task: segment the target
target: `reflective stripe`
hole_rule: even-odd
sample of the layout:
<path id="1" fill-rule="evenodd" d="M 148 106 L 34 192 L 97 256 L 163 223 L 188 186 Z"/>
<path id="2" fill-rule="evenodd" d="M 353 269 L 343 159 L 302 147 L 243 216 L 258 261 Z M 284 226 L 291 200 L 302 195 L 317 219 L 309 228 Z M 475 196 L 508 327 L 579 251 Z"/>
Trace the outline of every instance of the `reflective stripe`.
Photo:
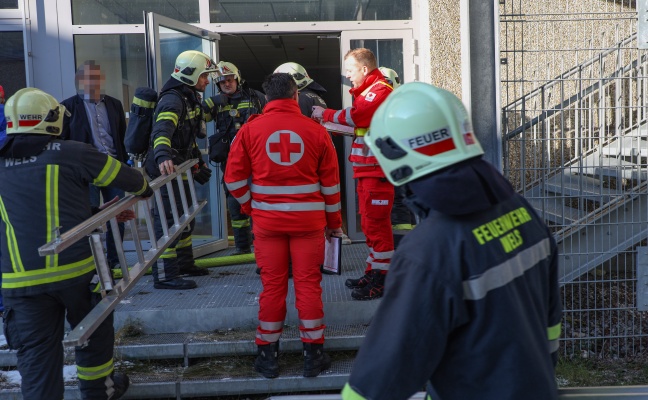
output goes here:
<path id="1" fill-rule="evenodd" d="M 235 197 L 237 201 L 241 204 L 243 204 L 250 200 L 251 198 L 251 194 L 248 190 L 245 194 L 239 197 Z"/>
<path id="2" fill-rule="evenodd" d="M 547 328 L 547 336 L 549 340 L 554 340 L 559 338 L 560 337 L 561 329 L 561 323 L 559 323 L 551 327 Z"/>
<path id="3" fill-rule="evenodd" d="M 143 184 L 140 190 L 139 190 L 135 192 L 131 192 L 135 195 L 140 195 L 144 193 L 147 189 L 149 186 L 147 181 L 145 179 L 143 183 Z"/>
<path id="4" fill-rule="evenodd" d="M 480 276 L 463 282 L 464 294 L 464 298 L 470 300 L 478 300 L 484 298 L 490 291 L 506 285 L 522 275 L 528 270 L 532 269 L 541 261 L 550 256 L 551 252 L 550 240 L 547 237 L 529 248 L 522 251 L 512 258 L 499 265 L 493 267 L 489 269 Z"/>
<path id="5" fill-rule="evenodd" d="M 339 117 L 342 114 L 343 110 L 339 110 L 335 112 L 333 118 L 333 122 L 340 124 Z"/>
<path id="6" fill-rule="evenodd" d="M 323 319 L 315 319 L 313 320 L 300 320 L 301 325 L 305 328 L 310 329 L 316 328 L 322 326 L 323 324 Z"/>
<path id="7" fill-rule="evenodd" d="M 389 270 L 390 264 L 391 263 L 388 263 L 372 261 L 373 262 L 370 262 L 372 269 L 378 270 L 382 270 L 386 271 Z"/>
<path id="8" fill-rule="evenodd" d="M 178 120 L 179 118 L 177 114 L 173 112 L 160 112 L 156 120 L 156 122 L 158 122 L 164 120 L 169 120 L 173 122 L 176 127 L 178 124 Z"/>
<path id="9" fill-rule="evenodd" d="M 156 139 L 155 138 L 153 146 L 154 148 L 158 146 L 159 145 L 165 145 L 169 147 L 171 147 L 171 141 L 169 138 L 165 137 L 160 137 Z"/>
<path id="10" fill-rule="evenodd" d="M 247 185 L 248 184 L 248 180 L 246 178 L 245 180 L 235 181 L 237 182 L 226 183 L 226 186 L 229 191 L 234 191 Z"/>
<path id="11" fill-rule="evenodd" d="M 48 164 L 46 167 L 46 199 L 45 203 L 46 209 L 46 242 L 49 243 L 54 239 L 54 231 L 59 225 L 59 206 L 58 202 L 59 198 L 58 188 L 59 166 L 57 165 Z M 58 264 L 58 254 L 45 256 L 45 268 L 55 268 Z"/>
<path id="12" fill-rule="evenodd" d="M 102 170 L 99 174 L 93 181 L 93 185 L 102 187 L 109 186 L 117 176 L 121 168 L 121 163 L 115 159 L 111 157 L 107 157 L 107 161 Z"/>
<path id="13" fill-rule="evenodd" d="M 273 203 L 273 204 L 255 201 L 253 199 L 252 203 L 252 207 L 260 210 L 273 211 L 321 211 L 325 210 L 325 202 L 294 203 Z"/>
<path id="14" fill-rule="evenodd" d="M 192 238 L 190 235 L 189 237 L 182 239 L 179 240 L 176 246 L 176 249 L 181 248 L 191 247 L 192 245 Z"/>
<path id="15" fill-rule="evenodd" d="M 391 250 L 387 251 L 374 251 L 373 253 L 373 257 L 374 259 L 383 260 L 388 258 L 392 258 L 394 255 L 394 250 Z"/>
<path id="16" fill-rule="evenodd" d="M 321 339 L 323 337 L 324 329 L 320 329 L 318 330 L 300 331 L 300 338 L 302 339 L 315 340 Z"/>
<path id="17" fill-rule="evenodd" d="M 211 98 L 207 98 L 205 101 L 205 102 L 208 106 L 210 109 L 214 107 L 214 104 Z"/>
<path id="18" fill-rule="evenodd" d="M 392 225 L 392 230 L 411 230 L 413 229 L 413 225 L 411 224 L 395 224 L 397 225 Z"/>
<path id="19" fill-rule="evenodd" d="M 376 163 L 367 164 L 363 163 L 353 162 L 352 165 L 354 167 L 375 167 L 380 165 Z"/>
<path id="20" fill-rule="evenodd" d="M 339 202 L 332 205 L 325 205 L 325 211 L 328 212 L 336 212 L 340 210 L 341 210 L 341 203 Z"/>
<path id="21" fill-rule="evenodd" d="M 349 383 L 346 383 L 341 393 L 341 396 L 342 400 L 366 400 L 366 398 L 361 395 L 352 388 Z"/>
<path id="22" fill-rule="evenodd" d="M 332 195 L 336 194 L 340 192 L 340 186 L 338 183 L 337 185 L 331 186 L 321 186 L 320 188 L 320 192 L 324 195 Z"/>
<path id="23" fill-rule="evenodd" d="M 355 156 L 368 157 L 373 157 L 374 155 L 371 150 L 367 149 L 367 150 L 360 148 L 353 147 L 351 150 L 351 155 Z"/>
<path id="24" fill-rule="evenodd" d="M 361 137 L 365 136 L 368 130 L 368 128 L 356 128 L 354 131 L 354 133 L 356 136 Z"/>
<path id="25" fill-rule="evenodd" d="M 114 370 L 114 366 L 113 359 L 110 359 L 109 361 L 102 365 L 94 367 L 85 367 L 77 366 L 77 377 L 82 380 L 96 380 L 107 376 L 111 374 Z"/>
<path id="26" fill-rule="evenodd" d="M 155 108 L 156 104 L 156 102 L 154 101 L 146 101 L 136 97 L 134 97 L 133 100 L 133 104 L 135 104 L 142 107 L 149 108 Z"/>
<path id="27" fill-rule="evenodd" d="M 32 270 L 22 272 L 2 273 L 2 288 L 11 289 L 35 286 L 43 284 L 58 282 L 81 276 L 95 269 L 93 257 L 92 256 L 78 262 L 66 265 L 59 266 L 52 268 Z"/>
<path id="28" fill-rule="evenodd" d="M 345 113 L 346 125 L 350 126 L 351 127 L 356 127 L 356 125 L 351 116 L 351 107 L 349 107 L 345 109 Z"/>
<path id="29" fill-rule="evenodd" d="M 269 322 L 265 321 L 259 321 L 259 327 L 264 330 L 273 331 L 279 330 L 283 328 L 284 322 L 284 321 Z"/>
<path id="30" fill-rule="evenodd" d="M 231 222 L 232 228 L 242 228 L 249 227 L 250 225 L 250 218 L 243 220 L 232 220 Z"/>
<path id="31" fill-rule="evenodd" d="M 164 259 L 176 258 L 177 257 L 176 248 L 177 247 L 167 247 L 159 258 Z"/>
<path id="32" fill-rule="evenodd" d="M 303 185 L 287 186 L 264 186 L 252 184 L 250 188 L 252 193 L 265 194 L 303 194 L 316 192 L 320 191 L 320 186 L 319 182 L 314 184 Z"/>
<path id="33" fill-rule="evenodd" d="M 260 339 L 259 340 L 271 343 L 277 342 L 280 338 L 281 334 L 281 332 L 275 333 L 264 333 L 260 332 L 257 330 L 256 334 L 256 338 Z"/>
<path id="34" fill-rule="evenodd" d="M 2 197 L 0 195 L 0 214 L 6 226 L 6 231 L 7 245 L 13 269 L 16 272 L 21 272 L 25 270 L 22 261 L 20 254 L 19 248 L 15 234 L 15 231 L 8 216 Z"/>

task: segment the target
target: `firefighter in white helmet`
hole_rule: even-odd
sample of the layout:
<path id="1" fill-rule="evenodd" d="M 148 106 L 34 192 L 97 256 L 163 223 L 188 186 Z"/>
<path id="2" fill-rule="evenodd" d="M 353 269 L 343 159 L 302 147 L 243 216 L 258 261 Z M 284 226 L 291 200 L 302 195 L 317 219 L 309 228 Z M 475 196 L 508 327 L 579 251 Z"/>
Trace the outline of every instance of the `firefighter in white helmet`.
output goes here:
<path id="1" fill-rule="evenodd" d="M 204 105 L 208 111 L 207 120 L 213 120 L 215 125 L 214 134 L 209 139 L 209 157 L 212 162 L 219 163 L 224 176 L 231 143 L 239 130 L 247 121 L 250 116 L 261 113 L 266 103 L 265 95 L 261 92 L 247 87 L 239 69 L 233 63 L 222 61 L 217 66 L 219 75 L 216 81 L 218 86 L 219 94 L 205 100 Z M 251 253 L 252 238 L 251 229 L 251 221 L 249 216 L 241 212 L 240 204 L 233 198 L 228 190 L 224 187 L 227 205 L 233 232 L 235 247 L 234 255 Z"/>
<path id="2" fill-rule="evenodd" d="M 402 240 L 392 259 L 391 272 L 384 295 L 355 361 L 349 380 L 342 393 L 342 399 L 405 400 L 427 384 L 430 398 L 504 400 L 522 399 L 541 400 L 558 398 L 554 369 L 561 329 L 561 304 L 558 277 L 557 247 L 551 233 L 530 205 L 492 165 L 482 159 L 483 151 L 474 133 L 469 116 L 459 99 L 449 92 L 425 83 L 414 82 L 401 86 L 376 111 L 365 139 L 391 183 L 406 186 L 408 203 L 422 219 L 413 232 Z"/>
<path id="3" fill-rule="evenodd" d="M 313 108 L 315 106 L 319 106 L 323 108 L 327 108 L 326 103 L 321 96 L 326 93 L 326 89 L 312 79 L 308 74 L 305 68 L 299 64 L 294 62 L 289 62 L 282 64 L 275 69 L 274 73 L 287 73 L 291 75 L 295 81 L 297 85 L 299 93 L 299 97 L 298 101 L 302 114 L 308 117 L 311 117 Z"/>
<path id="4" fill-rule="evenodd" d="M 173 72 L 163 87 L 154 114 L 154 123 L 151 135 L 152 148 L 147 156 L 146 171 L 152 179 L 175 172 L 175 166 L 195 157 L 200 161 L 194 172 L 195 181 L 202 184 L 208 183 L 211 171 L 202 158 L 200 150 L 196 144 L 196 138 L 206 134 L 205 127 L 205 115 L 202 110 L 201 97 L 211 78 L 218 71 L 215 62 L 207 55 L 199 51 L 189 50 L 178 55 Z M 192 245 L 192 234 L 196 220 L 192 220 L 188 228 L 180 234 L 177 240 L 173 241 L 153 266 L 154 288 L 179 290 L 196 288 L 195 280 L 183 279 L 181 275 L 199 276 L 208 274 L 207 270 L 195 266 Z M 161 191 L 166 217 L 166 222 L 170 227 L 173 223 L 171 197 L 166 187 L 162 187 Z M 160 211 L 156 203 L 154 211 L 154 225 L 156 237 L 158 240 L 164 233 Z M 174 199 L 178 211 L 183 208 L 177 180 L 173 180 Z M 189 192 L 189 183 L 184 180 L 185 192 Z"/>
<path id="5" fill-rule="evenodd" d="M 404 236 L 412 230 L 416 223 L 415 216 L 404 203 L 405 195 L 404 188 L 396 186 L 394 192 L 394 200 L 391 214 L 392 232 L 394 240 L 394 248 L 396 248 Z M 388 83 L 390 83 L 395 90 L 402 84 L 401 80 L 398 74 L 395 70 L 385 67 L 379 67 L 380 72 L 383 74 Z"/>
<path id="6" fill-rule="evenodd" d="M 24 88 L 8 99 L 5 110 L 8 123 L 6 143 L 0 149 L 0 242 L 2 246 L 2 289 L 5 305 L 4 321 L 7 344 L 17 351 L 18 369 L 22 377 L 21 390 L 24 399 L 63 399 L 64 384 L 61 372 L 64 364 L 63 340 L 66 320 L 75 328 L 101 299 L 91 282 L 96 273 L 92 252 L 88 240 L 80 240 L 59 254 L 42 257 L 38 251 L 39 246 L 52 241 L 58 227 L 68 230 L 89 219 L 93 213 L 89 200 L 89 185 L 111 186 L 146 197 L 153 194 L 142 174 L 86 143 L 60 139 L 66 109 L 49 94 L 34 88 Z M 75 348 L 79 388 L 83 399 L 119 399 L 129 387 L 128 376 L 114 372 L 113 356 L 114 336 L 112 313 L 89 338 L 87 345 Z M 135 214 L 131 211 L 117 219 L 122 221 L 133 218 Z"/>

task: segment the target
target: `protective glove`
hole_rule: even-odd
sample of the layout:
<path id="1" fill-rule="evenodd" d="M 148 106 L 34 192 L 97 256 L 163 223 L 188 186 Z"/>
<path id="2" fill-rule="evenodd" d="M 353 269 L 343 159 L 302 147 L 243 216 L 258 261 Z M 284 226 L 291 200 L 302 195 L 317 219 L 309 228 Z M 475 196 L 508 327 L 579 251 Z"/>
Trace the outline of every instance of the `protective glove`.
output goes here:
<path id="1" fill-rule="evenodd" d="M 204 164 L 199 167 L 193 170 L 193 177 L 195 181 L 202 185 L 203 185 L 208 182 L 211 176 L 212 172 L 205 164 Z"/>

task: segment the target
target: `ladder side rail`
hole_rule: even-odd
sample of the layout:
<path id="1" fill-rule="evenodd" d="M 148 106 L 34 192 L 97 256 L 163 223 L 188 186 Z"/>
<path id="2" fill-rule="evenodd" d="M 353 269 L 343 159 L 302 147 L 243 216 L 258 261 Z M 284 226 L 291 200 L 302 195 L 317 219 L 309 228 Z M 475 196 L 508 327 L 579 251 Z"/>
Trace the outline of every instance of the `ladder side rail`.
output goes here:
<path id="1" fill-rule="evenodd" d="M 66 249 L 79 240 L 88 236 L 100 226 L 106 223 L 123 211 L 132 207 L 138 202 L 142 200 L 141 196 L 129 195 L 121 199 L 116 203 L 89 218 L 85 221 L 62 234 L 58 235 L 55 239 L 38 248 L 41 256 L 58 254 Z M 199 161 L 196 159 L 191 159 L 176 167 L 176 172 L 172 174 L 158 177 L 150 183 L 151 189 L 157 194 L 159 188 L 174 179 L 177 175 L 189 169 Z"/>

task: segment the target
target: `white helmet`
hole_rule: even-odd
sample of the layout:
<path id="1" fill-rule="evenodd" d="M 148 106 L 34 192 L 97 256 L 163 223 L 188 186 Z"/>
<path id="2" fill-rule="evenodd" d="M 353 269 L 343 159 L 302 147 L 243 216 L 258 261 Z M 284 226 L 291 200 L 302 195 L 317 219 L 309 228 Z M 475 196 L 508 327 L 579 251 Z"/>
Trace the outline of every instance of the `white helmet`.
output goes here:
<path id="1" fill-rule="evenodd" d="M 66 113 L 66 108 L 62 105 L 52 96 L 36 88 L 25 88 L 18 91 L 8 99 L 4 110 L 7 121 L 7 134 L 27 134 L 60 135 L 62 131 L 63 120 Z"/>
<path id="2" fill-rule="evenodd" d="M 242 83 L 241 79 L 241 75 L 239 69 L 233 64 L 229 62 L 220 61 L 217 66 L 218 72 L 218 76 L 216 79 L 216 83 L 223 81 L 227 76 L 234 75 L 239 85 Z"/>
<path id="3" fill-rule="evenodd" d="M 275 69 L 274 73 L 287 73 L 291 75 L 295 81 L 299 90 L 301 90 L 314 81 L 310 78 L 307 72 L 304 67 L 299 64 L 292 62 L 288 62 L 283 64 L 282 64 Z"/>
<path id="4" fill-rule="evenodd" d="M 450 92 L 425 83 L 415 82 L 403 85 L 386 98 L 374 114 L 369 130 L 364 138 L 365 142 L 376 157 L 388 180 L 395 185 L 401 185 L 449 166 L 483 154 L 482 148 L 474 134 L 469 115 L 460 100 Z"/>
<path id="5" fill-rule="evenodd" d="M 171 76 L 184 83 L 190 86 L 195 86 L 198 82 L 199 77 L 206 72 L 212 73 L 217 72 L 216 63 L 206 54 L 199 51 L 190 50 L 183 52 L 177 57 L 174 70 Z"/>
<path id="6" fill-rule="evenodd" d="M 401 81 L 397 73 L 392 69 L 385 67 L 379 67 L 380 72 L 381 72 L 390 85 L 395 89 L 399 87 L 401 85 Z"/>

